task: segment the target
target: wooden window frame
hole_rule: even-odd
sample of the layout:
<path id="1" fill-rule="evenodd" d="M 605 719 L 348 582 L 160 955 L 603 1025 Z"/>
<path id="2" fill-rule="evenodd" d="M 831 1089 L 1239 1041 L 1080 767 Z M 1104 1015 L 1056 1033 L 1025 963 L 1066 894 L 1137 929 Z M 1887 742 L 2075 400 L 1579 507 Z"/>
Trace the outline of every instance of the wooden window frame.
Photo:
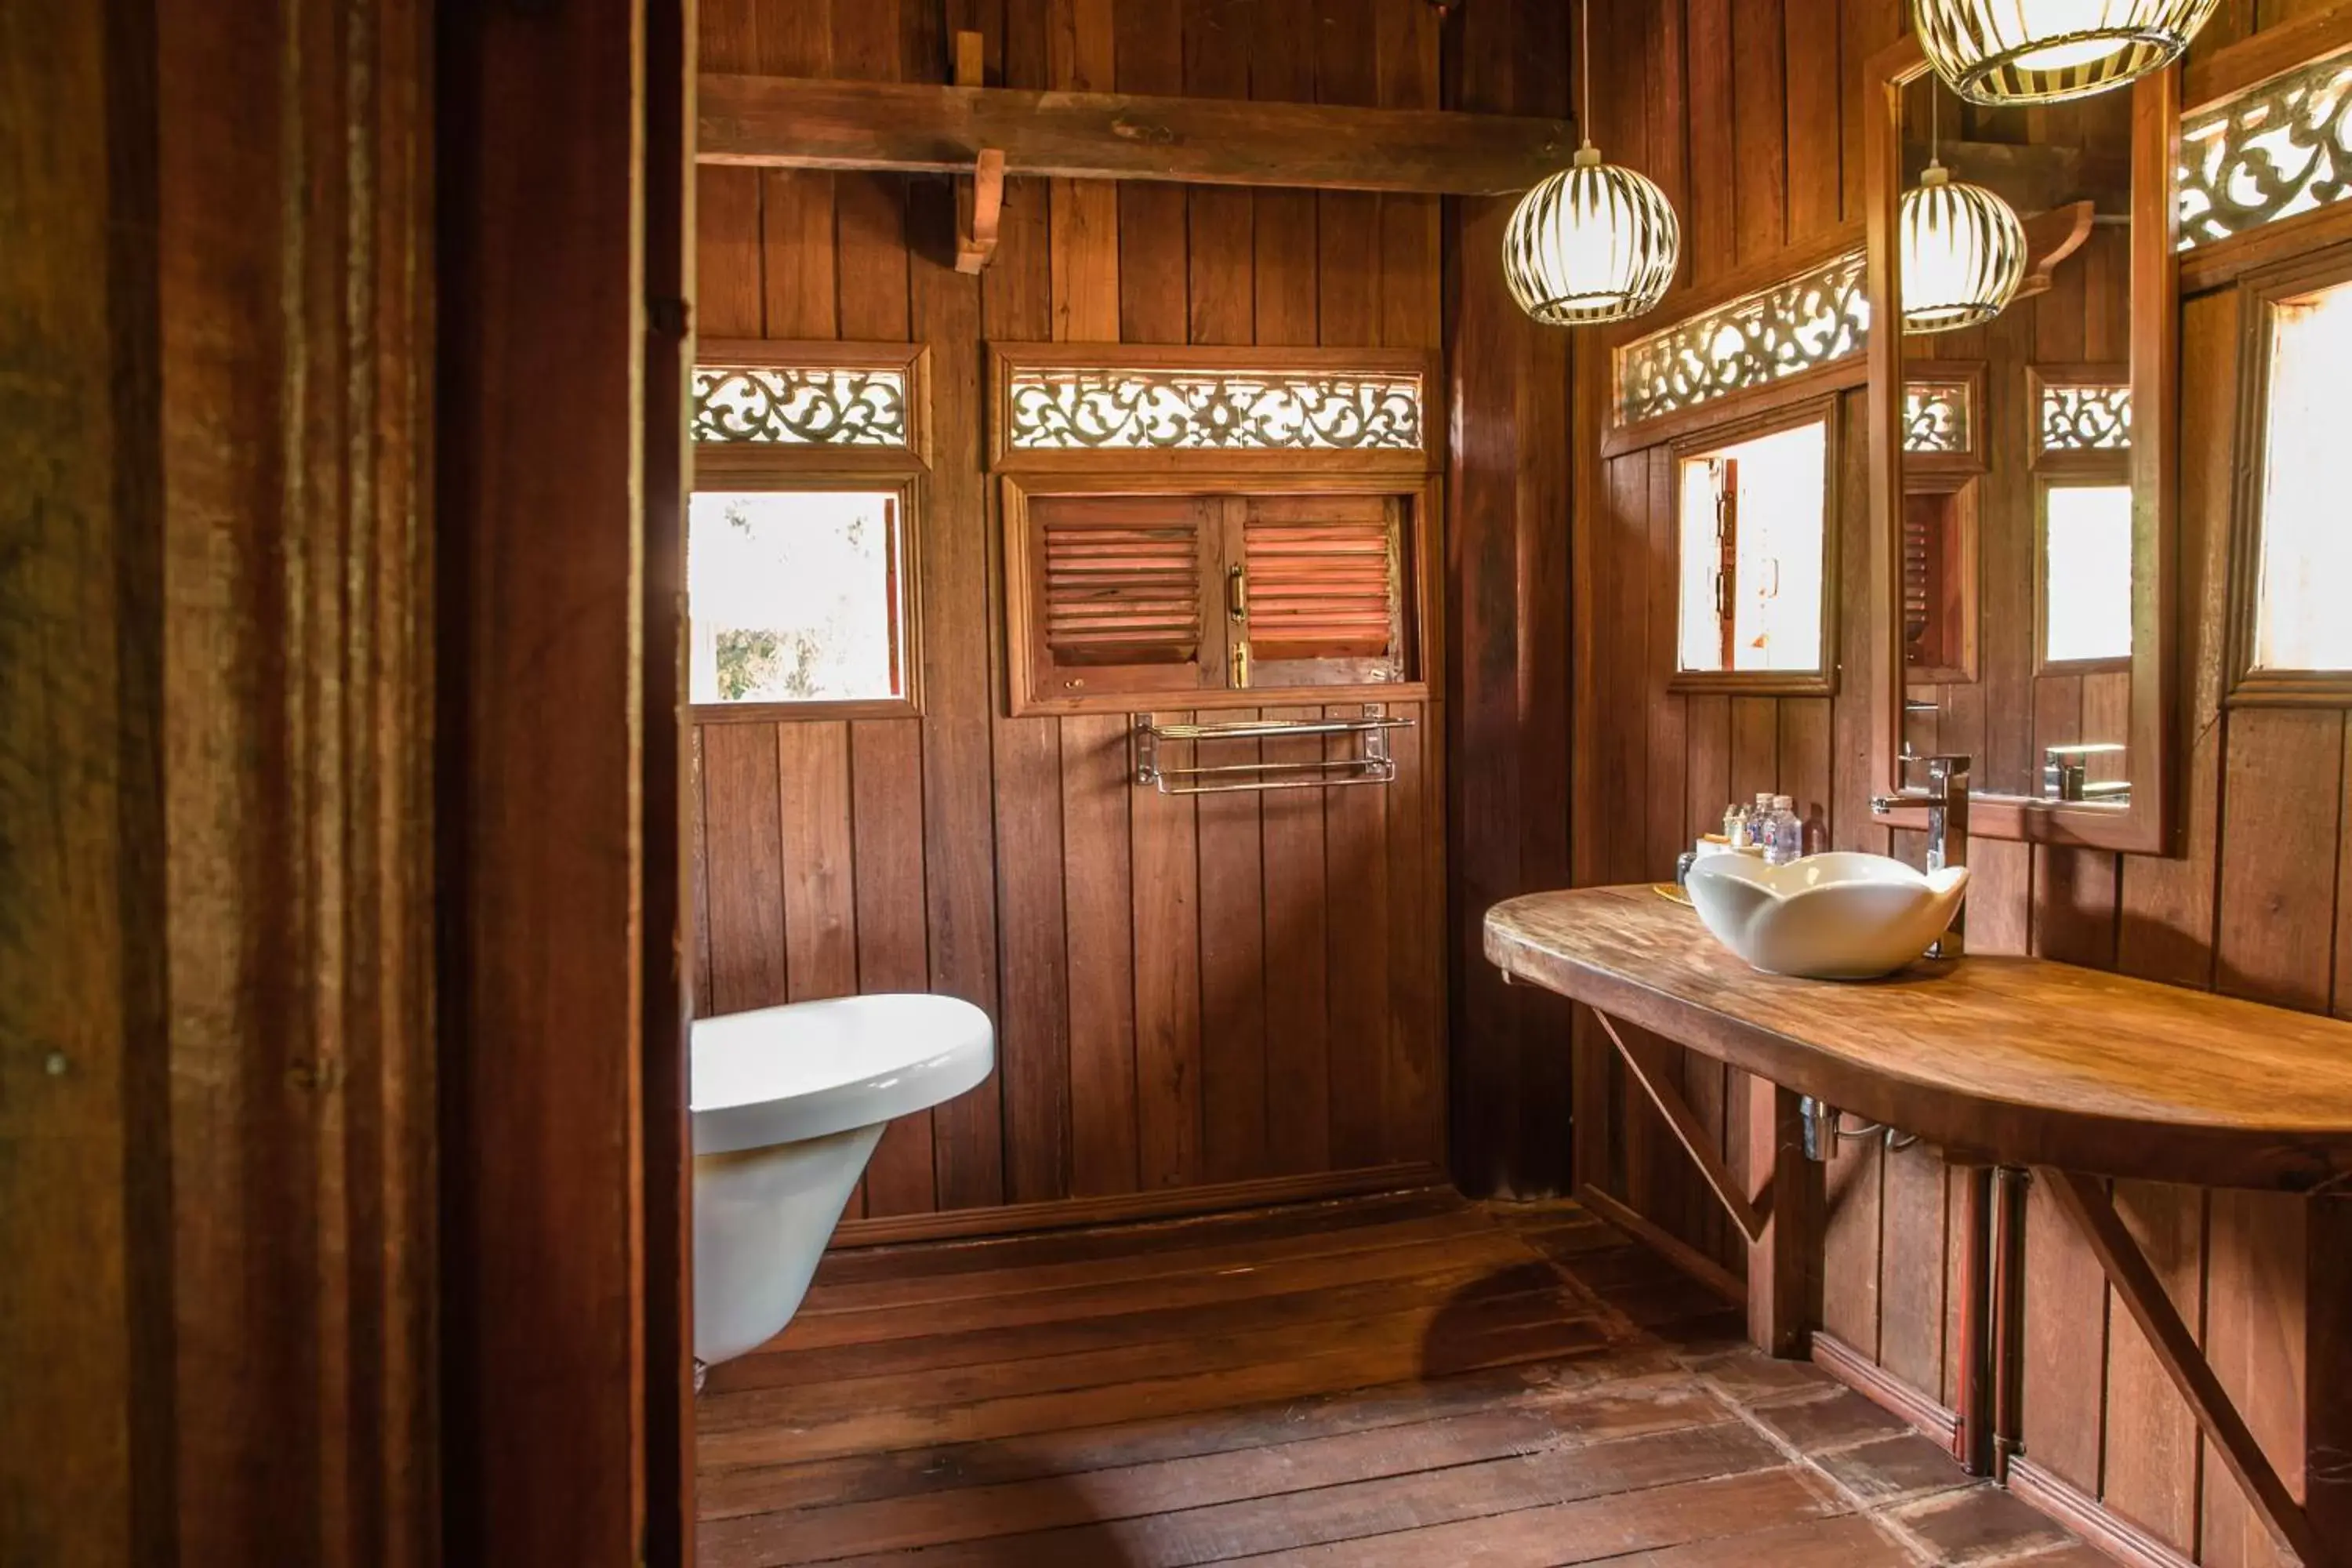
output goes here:
<path id="1" fill-rule="evenodd" d="M 1817 392 L 1812 396 L 1717 423 L 1668 443 L 1672 503 L 1669 562 L 1670 579 L 1677 584 L 1675 668 L 1669 672 L 1668 690 L 1685 693 L 1724 693 L 1750 696 L 1832 696 L 1838 688 L 1838 570 L 1841 514 L 1840 394 Z M 1692 671 L 1680 668 L 1679 584 L 1681 581 L 1683 527 L 1683 470 L 1688 462 L 1703 459 L 1722 447 L 1819 423 L 1823 431 L 1822 546 L 1819 667 L 1811 671 L 1759 670 Z"/>
<path id="2" fill-rule="evenodd" d="M 695 366 L 828 368 L 898 371 L 904 378 L 908 441 L 904 447 L 812 443 L 694 441 L 689 494 L 845 491 L 891 492 L 897 497 L 896 603 L 903 694 L 893 698 L 751 703 L 689 703 L 689 723 L 827 721 L 919 716 L 921 669 L 920 562 L 931 454 L 929 346 L 919 342 L 708 339 L 697 344 Z"/>
<path id="3" fill-rule="evenodd" d="M 2338 5 L 2327 10 L 2297 16 L 2262 30 L 2196 61 L 2183 76 L 2179 100 L 2185 105 L 2173 129 L 2196 120 L 2279 79 L 2352 49 L 2352 5 Z M 2343 201 L 2266 223 L 2179 254 L 2179 289 L 2184 297 L 2237 284 L 2242 279 L 2352 238 L 2352 201 Z"/>
<path id="4" fill-rule="evenodd" d="M 2047 391 L 2079 386 L 2123 387 L 2134 394 L 2133 417 L 2136 426 L 2139 412 L 2128 364 L 2119 362 L 2029 364 L 2025 371 L 2032 505 L 2033 674 L 2035 678 L 2133 672 L 2132 655 L 2078 660 L 2052 660 L 2047 658 L 2050 599 L 2048 567 L 2048 496 L 2054 489 L 2119 488 L 2130 493 L 2135 486 L 2131 446 L 2095 449 L 2052 448 L 2044 445 L 2042 412 Z"/>
<path id="5" fill-rule="evenodd" d="M 2116 483 L 2131 483 L 2131 444 L 2109 448 L 2050 448 L 2043 444 L 2042 408 L 2047 392 L 2076 387 L 2122 387 L 2132 393 L 2135 441 L 2140 411 L 2129 365 L 2119 362 L 2030 364 L 2026 369 L 2030 468 L 2035 475 L 2087 476 L 2098 480 L 2113 475 Z"/>
<path id="6" fill-rule="evenodd" d="M 1983 359 L 1906 359 L 1906 386 L 1961 384 L 1969 419 L 1967 446 L 1957 452 L 1906 452 L 1906 473 L 1937 477 L 1981 475 L 1990 469 L 1987 448 L 1989 366 Z M 1947 487 L 1938 486 L 1933 493 L 1945 493 Z"/>
<path id="7" fill-rule="evenodd" d="M 2100 458 L 2107 460 L 2104 465 L 2071 460 L 2036 470 L 2032 476 L 2033 536 L 2033 674 L 2035 678 L 2133 672 L 2134 661 L 2131 654 L 2084 659 L 2053 660 L 2047 657 L 2050 602 L 2051 598 L 2048 565 L 2049 495 L 2053 489 L 2114 488 L 2130 493 L 2132 486 L 2128 450 L 2058 455 L 2074 458 Z"/>
<path id="8" fill-rule="evenodd" d="M 693 443 L 696 488 L 746 488 L 737 482 L 782 471 L 820 470 L 834 474 L 900 475 L 929 472 L 932 462 L 930 405 L 930 350 L 927 343 L 816 341 L 708 339 L 698 343 L 695 368 L 723 367 L 895 371 L 904 378 L 908 438 L 906 446 L 698 440 Z"/>
<path id="9" fill-rule="evenodd" d="M 1623 381 L 1628 355 L 1642 345 L 1826 272 L 1864 247 L 1865 235 L 1860 223 L 1848 223 L 1808 244 L 1747 264 L 1706 285 L 1676 290 L 1651 315 L 1604 331 L 1607 380 L 1601 425 L 1601 457 L 1608 458 L 1673 443 L 1740 419 L 1760 416 L 1864 384 L 1868 375 L 1867 340 L 1847 353 L 1791 373 L 1712 395 L 1692 405 L 1629 420 L 1624 416 Z"/>
<path id="10" fill-rule="evenodd" d="M 1104 472 L 1098 463 L 1091 472 L 1010 473 L 1000 476 L 1000 533 L 1003 562 L 1008 698 L 1012 716 L 1124 713 L 1152 708 L 1178 711 L 1360 702 L 1427 702 L 1437 686 L 1433 655 L 1435 608 L 1431 567 L 1443 506 L 1439 478 L 1416 468 L 1411 476 L 1372 468 L 1355 472 L 1191 467 L 1177 471 L 1155 463 L 1141 473 Z M 1314 494 L 1387 497 L 1406 503 L 1399 526 L 1397 583 L 1407 679 L 1368 683 L 1123 688 L 1073 695 L 1040 689 L 1041 607 L 1036 601 L 1030 510 L 1033 500 L 1055 496 L 1223 497 Z M 1229 633 L 1222 580 L 1212 585 L 1204 574 L 1202 674 L 1225 679 Z"/>
<path id="11" fill-rule="evenodd" d="M 1187 478 L 1243 477 L 1240 488 L 1271 489 L 1274 481 L 1305 481 L 1312 478 L 1383 476 L 1405 482 L 1444 469 L 1443 362 L 1433 350 L 1367 348 L 1274 348 L 1054 342 L 996 342 L 989 344 L 989 460 L 992 471 L 1032 477 L 1113 473 L 1138 480 L 1148 475 Z M 1148 371 L 1266 371 L 1296 374 L 1412 376 L 1419 379 L 1422 445 L 1417 448 L 1024 448 L 1012 446 L 1011 391 L 1013 379 L 1020 372 L 1057 370 Z"/>
<path id="12" fill-rule="evenodd" d="M 1906 477 L 1904 496 L 1950 496 L 1959 537 L 1950 552 L 1967 566 L 1957 586 L 1957 660 L 1942 665 L 1912 667 L 1906 662 L 1904 672 L 1906 681 L 1922 686 L 1969 685 L 1979 681 L 1980 639 L 1979 611 L 1981 469 L 1974 470 L 1954 464 Z M 1902 614 L 1899 591 L 1896 614 Z"/>
<path id="13" fill-rule="evenodd" d="M 887 698 L 748 702 L 690 702 L 689 723 L 809 722 L 862 719 L 919 717 L 921 712 L 920 554 L 926 479 L 914 473 L 885 474 L 870 468 L 829 468 L 812 464 L 768 465 L 765 471 L 728 476 L 716 481 L 698 472 L 691 488 L 693 494 L 847 492 L 887 493 L 895 497 L 898 515 L 894 573 L 898 590 L 892 610 L 899 627 L 896 656 L 901 670 L 902 695 Z M 838 448 L 794 447 L 792 451 L 830 454 Z M 692 608 L 689 592 L 687 622 L 690 633 Z M 691 549 L 691 518 L 687 524 L 688 548 Z"/>
<path id="14" fill-rule="evenodd" d="M 2272 356 L 2271 308 L 2280 300 L 2352 283 L 2352 239 L 2243 275 L 2238 287 L 2241 346 L 2238 392 L 2237 468 L 2231 531 L 2228 640 L 2230 681 L 2224 702 L 2233 706 L 2352 708 L 2352 671 L 2262 669 L 2254 666 L 2267 457 L 2268 391 Z"/>

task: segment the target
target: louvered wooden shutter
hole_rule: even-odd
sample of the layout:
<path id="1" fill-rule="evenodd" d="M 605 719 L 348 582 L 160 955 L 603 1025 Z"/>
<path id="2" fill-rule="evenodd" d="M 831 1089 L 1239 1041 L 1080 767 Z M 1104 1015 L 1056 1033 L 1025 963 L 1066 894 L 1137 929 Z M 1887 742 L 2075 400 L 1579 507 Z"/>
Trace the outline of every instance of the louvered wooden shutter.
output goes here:
<path id="1" fill-rule="evenodd" d="M 1076 696 L 1093 692 L 1188 689 L 1201 683 L 1209 606 L 1203 586 L 1211 572 L 1212 505 L 1198 497 L 1034 497 L 1030 505 L 1033 631 L 1039 696 Z"/>
<path id="2" fill-rule="evenodd" d="M 1906 496 L 1903 521 L 1901 584 L 1904 643 L 1909 664 L 1940 663 L 1940 650 L 1927 647 L 1932 608 L 1938 595 L 1935 581 L 1939 546 L 1937 524 L 1937 497 Z"/>
<path id="3" fill-rule="evenodd" d="M 1400 636 L 1397 507 L 1390 498 L 1345 496 L 1252 497 L 1244 521 L 1244 556 L 1246 568 L 1247 639 L 1254 658 L 1270 663 L 1311 660 L 1398 662 Z M 1334 678 L 1360 676 L 1360 668 Z"/>

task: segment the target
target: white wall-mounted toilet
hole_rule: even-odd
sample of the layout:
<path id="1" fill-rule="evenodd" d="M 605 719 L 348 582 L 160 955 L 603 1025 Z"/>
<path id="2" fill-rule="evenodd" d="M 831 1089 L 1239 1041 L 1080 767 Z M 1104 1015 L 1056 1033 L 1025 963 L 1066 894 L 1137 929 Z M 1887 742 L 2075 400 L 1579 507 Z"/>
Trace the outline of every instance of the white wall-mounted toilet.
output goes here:
<path id="1" fill-rule="evenodd" d="M 744 1354 L 781 1331 L 797 1309 L 836 1223 L 888 1121 L 939 1104 L 980 1085 L 993 1068 L 993 1031 L 986 1014 L 965 1001 L 929 994 L 875 994 L 791 1005 L 695 1022 L 691 1040 L 696 1358 L 706 1365 Z"/>

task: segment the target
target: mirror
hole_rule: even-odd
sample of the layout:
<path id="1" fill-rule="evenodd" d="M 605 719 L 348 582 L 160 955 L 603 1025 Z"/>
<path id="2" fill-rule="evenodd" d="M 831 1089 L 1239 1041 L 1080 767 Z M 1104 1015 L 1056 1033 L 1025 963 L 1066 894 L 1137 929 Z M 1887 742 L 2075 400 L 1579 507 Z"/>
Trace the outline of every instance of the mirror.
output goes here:
<path id="1" fill-rule="evenodd" d="M 2170 146 L 2177 120 L 2177 72 L 2066 105 L 1995 109 L 1963 103 L 1928 71 L 1915 42 L 1882 56 L 1869 149 L 1874 602 L 1874 780 L 1883 823 L 1917 826 L 1927 756 L 1969 755 L 1974 833 L 2152 852 L 2163 849 L 2168 697 L 2162 614 L 2168 598 L 2170 416 L 2167 402 L 2178 322 Z M 1925 241 L 1906 293 L 1900 202 L 1934 163 L 2005 202 L 2022 226 L 2022 283 L 1999 313 L 1970 321 L 1950 306 L 1970 268 L 1952 263 L 1948 238 Z M 1914 308 L 1914 326 L 1964 319 L 1939 331 L 1895 331 L 1902 301 Z"/>

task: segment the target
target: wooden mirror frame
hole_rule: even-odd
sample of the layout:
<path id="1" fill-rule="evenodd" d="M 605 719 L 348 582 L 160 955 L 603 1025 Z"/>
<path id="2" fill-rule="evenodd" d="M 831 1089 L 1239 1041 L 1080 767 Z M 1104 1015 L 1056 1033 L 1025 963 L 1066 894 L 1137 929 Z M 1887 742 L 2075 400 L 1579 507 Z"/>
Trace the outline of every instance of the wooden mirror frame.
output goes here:
<path id="1" fill-rule="evenodd" d="M 2129 472 L 2134 493 L 2132 687 L 2126 736 L 2130 802 L 2123 806 L 2006 795 L 1971 794 L 1970 826 L 1979 836 L 2151 854 L 2170 852 L 2176 749 L 2174 624 L 2179 271 L 2176 247 L 2180 75 L 2177 65 L 2133 84 L 2129 364 L 2135 407 Z M 1905 360 L 1895 238 L 1901 196 L 1902 92 L 1929 68 L 1916 36 L 1881 51 L 1867 67 L 1873 105 L 1864 127 L 1868 287 L 1874 327 L 1868 342 L 1872 614 L 1862 638 L 1871 682 L 1871 783 L 1874 820 L 1883 826 L 1924 831 L 1927 814 L 1923 797 L 1879 802 L 1906 794 L 1899 763 L 1905 685 L 1899 609 Z"/>

